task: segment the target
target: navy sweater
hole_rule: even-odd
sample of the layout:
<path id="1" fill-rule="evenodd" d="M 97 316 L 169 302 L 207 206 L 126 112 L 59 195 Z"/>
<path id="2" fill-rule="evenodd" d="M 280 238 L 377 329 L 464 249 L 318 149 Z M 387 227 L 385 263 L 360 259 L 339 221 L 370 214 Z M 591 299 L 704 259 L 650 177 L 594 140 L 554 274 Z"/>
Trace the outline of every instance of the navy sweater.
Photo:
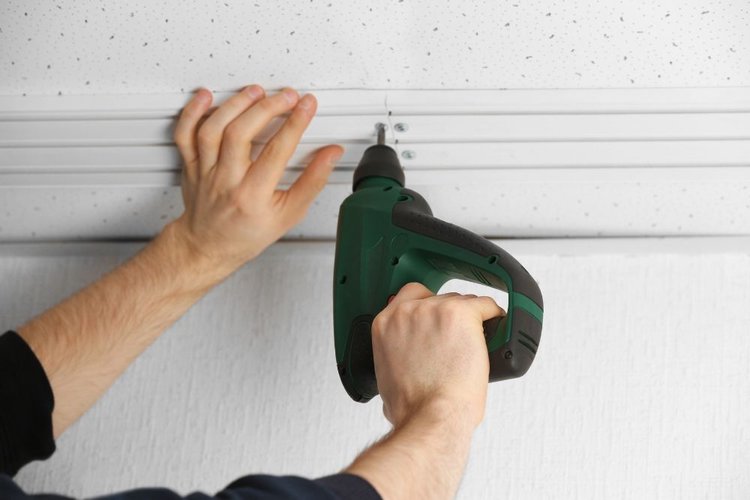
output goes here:
<path id="1" fill-rule="evenodd" d="M 51 416 L 54 405 L 53 393 L 43 368 L 31 349 L 17 333 L 10 331 L 0 336 L 0 499 L 7 500 L 35 499 L 53 500 L 68 499 L 63 496 L 51 494 L 27 494 L 11 479 L 17 471 L 30 461 L 49 458 L 55 450 Z M 382 498 L 367 481 L 357 476 L 343 473 L 312 480 L 295 476 L 249 475 L 236 480 L 214 495 L 196 491 L 184 497 L 166 488 L 143 488 L 102 496 L 97 500 L 172 500 L 183 499 L 198 500 L 213 499 L 234 500 L 257 499 L 308 499 L 313 500 L 360 499 L 365 500 Z"/>

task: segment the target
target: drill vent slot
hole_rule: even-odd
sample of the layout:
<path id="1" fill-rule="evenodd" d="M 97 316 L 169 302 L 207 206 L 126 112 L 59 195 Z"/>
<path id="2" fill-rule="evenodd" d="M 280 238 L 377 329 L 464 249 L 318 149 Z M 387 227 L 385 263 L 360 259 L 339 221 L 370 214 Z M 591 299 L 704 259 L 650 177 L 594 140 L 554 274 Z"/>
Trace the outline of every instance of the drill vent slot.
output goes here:
<path id="1" fill-rule="evenodd" d="M 537 351 L 538 346 L 538 342 L 533 339 L 532 337 L 522 330 L 518 330 L 519 335 L 524 339 L 519 338 L 518 342 L 527 349 L 533 354 L 535 355 Z"/>
<path id="2" fill-rule="evenodd" d="M 538 348 L 538 342 L 532 337 L 525 332 L 519 329 L 518 333 L 523 337 L 529 341 L 531 343 L 537 348 Z"/>
<path id="3" fill-rule="evenodd" d="M 487 286 L 491 286 L 490 282 L 487 279 L 480 270 L 477 269 L 473 267 L 472 266 L 471 271 L 473 275 L 478 281 Z"/>
<path id="4" fill-rule="evenodd" d="M 520 339 L 518 339 L 519 344 L 520 344 L 530 351 L 531 353 L 535 355 L 536 354 L 536 350 L 531 344 L 524 341 Z"/>

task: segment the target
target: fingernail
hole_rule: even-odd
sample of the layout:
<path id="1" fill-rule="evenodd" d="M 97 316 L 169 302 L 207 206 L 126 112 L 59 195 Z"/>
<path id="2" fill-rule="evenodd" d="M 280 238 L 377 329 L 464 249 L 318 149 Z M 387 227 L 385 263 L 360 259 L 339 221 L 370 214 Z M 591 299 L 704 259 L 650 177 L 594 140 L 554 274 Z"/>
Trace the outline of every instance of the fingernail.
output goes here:
<path id="1" fill-rule="evenodd" d="M 245 90 L 248 95 L 249 96 L 254 99 L 261 97 L 263 93 L 263 89 L 257 86 L 253 85 L 246 87 Z"/>
<path id="2" fill-rule="evenodd" d="M 294 90 L 290 89 L 285 89 L 283 92 L 284 97 L 285 97 L 289 104 L 293 104 L 297 101 L 298 95 Z"/>
<path id="3" fill-rule="evenodd" d="M 334 164 L 340 160 L 343 155 L 343 151 L 341 152 L 339 152 L 332 154 L 329 160 L 330 165 L 331 164 Z"/>
<path id="4" fill-rule="evenodd" d="M 307 95 L 303 96 L 298 105 L 301 108 L 307 110 L 311 109 L 313 106 L 313 101 L 314 99 L 311 94 L 305 94 Z"/>
<path id="5" fill-rule="evenodd" d="M 209 99 L 210 91 L 204 88 L 200 88 L 197 92 L 194 98 L 196 102 L 203 103 L 207 102 Z"/>

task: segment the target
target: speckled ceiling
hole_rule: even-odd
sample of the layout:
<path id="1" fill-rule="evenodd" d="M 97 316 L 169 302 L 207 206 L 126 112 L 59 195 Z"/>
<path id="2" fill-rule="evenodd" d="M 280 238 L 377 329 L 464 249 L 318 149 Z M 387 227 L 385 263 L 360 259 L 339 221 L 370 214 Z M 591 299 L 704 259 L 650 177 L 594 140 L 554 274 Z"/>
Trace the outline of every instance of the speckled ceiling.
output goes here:
<path id="1" fill-rule="evenodd" d="M 290 85 L 302 88 L 501 88 L 750 86 L 750 4 L 746 1 L 680 1 L 664 2 L 624 1 L 473 1 L 396 0 L 369 2 L 335 0 L 202 2 L 181 0 L 112 2 L 59 0 L 46 2 L 4 1 L 0 7 L 0 95 L 176 92 L 204 85 L 214 89 L 232 89 L 254 81 L 270 88 Z"/>

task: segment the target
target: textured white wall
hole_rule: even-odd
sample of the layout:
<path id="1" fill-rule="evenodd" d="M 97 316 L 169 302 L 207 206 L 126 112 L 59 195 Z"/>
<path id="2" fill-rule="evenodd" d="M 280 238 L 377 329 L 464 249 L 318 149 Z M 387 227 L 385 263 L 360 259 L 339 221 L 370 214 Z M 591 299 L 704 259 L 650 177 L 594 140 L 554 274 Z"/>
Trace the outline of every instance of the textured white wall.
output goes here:
<path id="1" fill-rule="evenodd" d="M 694 252 L 671 252 L 651 255 L 630 252 L 625 241 L 621 251 L 584 255 L 579 251 L 596 252 L 597 244 L 572 250 L 568 243 L 530 243 L 523 247 L 507 244 L 538 280 L 546 297 L 545 329 L 537 361 L 525 378 L 491 385 L 486 420 L 476 435 L 460 499 L 612 498 L 746 498 L 750 491 L 750 433 L 746 425 L 750 407 L 750 341 L 746 333 L 750 322 L 750 248 L 745 244 L 728 253 Z M 331 321 L 332 245 L 288 243 L 274 248 L 213 291 L 135 363 L 104 399 L 58 442 L 59 450 L 50 461 L 26 467 L 19 476 L 20 483 L 32 491 L 51 490 L 88 496 L 127 487 L 163 484 L 185 492 L 198 488 L 213 492 L 240 474 L 259 471 L 319 475 L 337 470 L 386 429 L 377 400 L 364 406 L 348 400 L 334 368 Z M 6 248 L 0 261 L 0 323 L 11 328 L 113 266 L 121 258 L 111 254 L 66 256 L 53 250 L 23 251 Z"/>

